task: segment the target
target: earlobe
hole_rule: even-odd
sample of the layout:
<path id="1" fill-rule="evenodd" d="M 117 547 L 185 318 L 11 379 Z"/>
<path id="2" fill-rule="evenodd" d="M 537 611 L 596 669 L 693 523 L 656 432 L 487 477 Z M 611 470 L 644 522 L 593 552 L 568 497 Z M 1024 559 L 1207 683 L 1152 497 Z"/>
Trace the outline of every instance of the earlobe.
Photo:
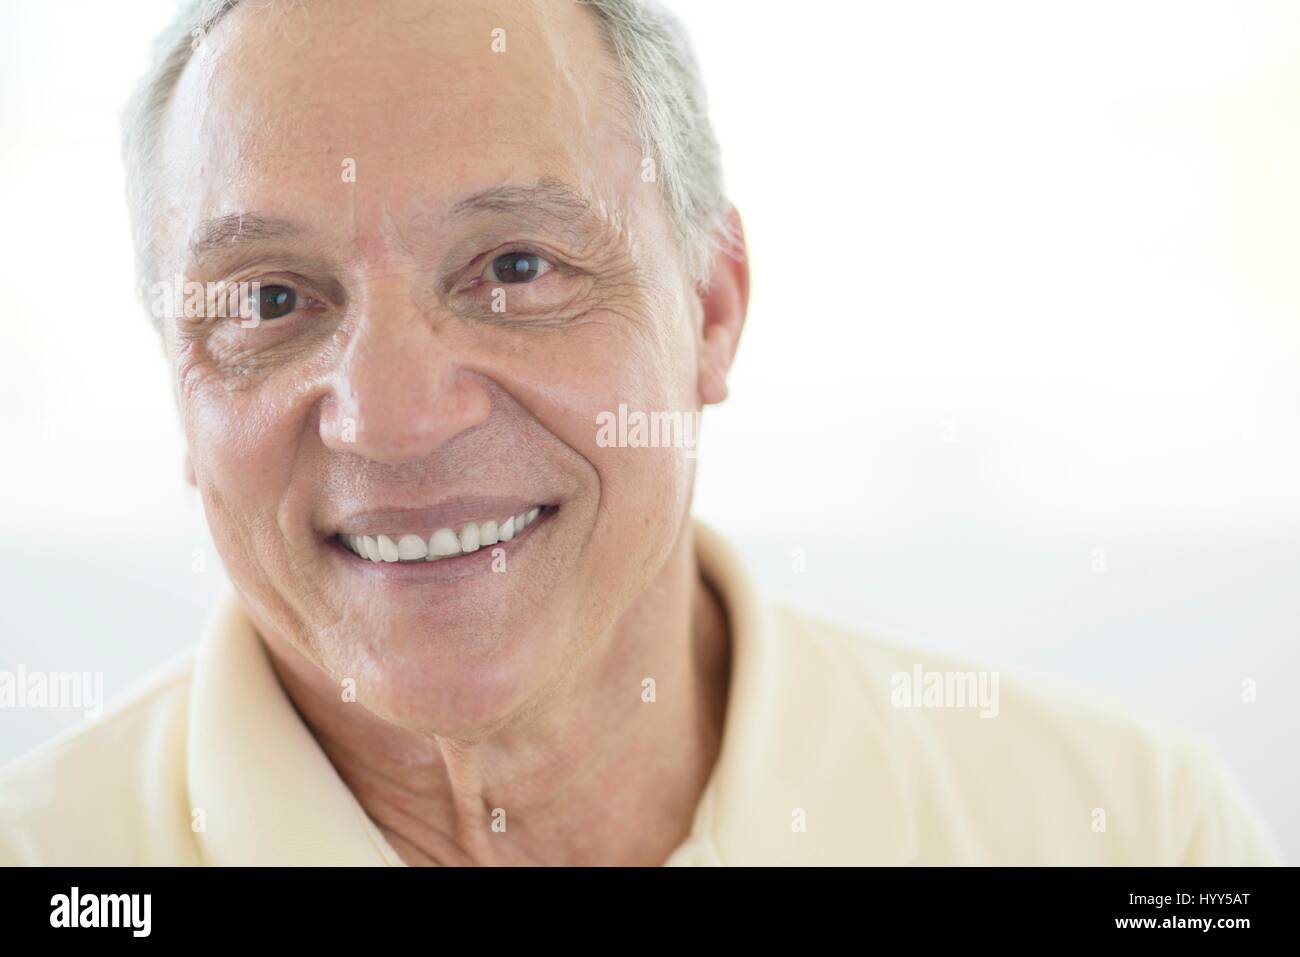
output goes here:
<path id="1" fill-rule="evenodd" d="M 749 271 L 742 225 L 738 211 L 733 207 L 728 215 L 727 234 L 714 260 L 708 286 L 701 293 L 702 321 L 700 329 L 698 383 L 699 397 L 702 404 L 718 404 L 728 396 L 727 376 L 735 356 L 747 311 L 749 292 Z"/>
<path id="2" fill-rule="evenodd" d="M 701 403 L 705 405 L 714 404 L 719 404 L 725 400 L 729 394 L 726 379 L 726 372 L 702 357 L 699 378 L 699 389 Z"/>

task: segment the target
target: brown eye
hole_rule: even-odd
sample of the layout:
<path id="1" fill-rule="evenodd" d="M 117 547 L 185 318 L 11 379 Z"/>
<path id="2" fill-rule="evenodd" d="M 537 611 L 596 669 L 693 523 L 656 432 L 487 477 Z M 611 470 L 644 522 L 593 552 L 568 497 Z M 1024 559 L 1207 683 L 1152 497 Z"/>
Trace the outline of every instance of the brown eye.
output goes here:
<path id="1" fill-rule="evenodd" d="M 494 282 L 514 284 L 531 282 L 548 271 L 551 267 L 547 261 L 536 255 L 524 252 L 511 252 L 496 257 L 490 264 L 487 277 L 489 282 Z"/>
<path id="2" fill-rule="evenodd" d="M 269 285 L 261 287 L 256 299 L 258 310 L 258 318 L 263 321 L 281 318 L 293 312 L 297 305 L 297 295 L 291 288 L 281 285 Z"/>

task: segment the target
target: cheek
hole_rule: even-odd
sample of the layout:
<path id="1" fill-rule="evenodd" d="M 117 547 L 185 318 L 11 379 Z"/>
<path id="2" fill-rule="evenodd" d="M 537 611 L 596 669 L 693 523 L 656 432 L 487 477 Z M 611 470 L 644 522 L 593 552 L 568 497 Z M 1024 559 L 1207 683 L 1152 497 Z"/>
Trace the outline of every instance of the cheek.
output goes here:
<path id="1" fill-rule="evenodd" d="M 533 378 L 540 401 L 533 409 L 542 424 L 589 463 L 599 504 L 598 525 L 619 532 L 611 538 L 619 548 L 644 559 L 676 536 L 677 519 L 683 516 L 689 503 L 693 464 L 680 447 L 637 447 L 636 431 L 619 425 L 671 413 L 683 421 L 697 410 L 693 342 L 686 319 L 673 320 L 667 307 L 657 316 L 639 322 L 616 312 L 603 312 L 558 338 L 535 368 L 546 376 Z"/>
<path id="2" fill-rule="evenodd" d="M 288 491 L 305 418 L 290 390 L 276 390 L 273 383 L 265 381 L 247 389 L 232 388 L 218 377 L 192 376 L 181 400 L 182 422 L 205 510 L 217 542 L 247 559 L 256 554 L 261 561 L 276 554 L 282 524 L 279 519 Z"/>

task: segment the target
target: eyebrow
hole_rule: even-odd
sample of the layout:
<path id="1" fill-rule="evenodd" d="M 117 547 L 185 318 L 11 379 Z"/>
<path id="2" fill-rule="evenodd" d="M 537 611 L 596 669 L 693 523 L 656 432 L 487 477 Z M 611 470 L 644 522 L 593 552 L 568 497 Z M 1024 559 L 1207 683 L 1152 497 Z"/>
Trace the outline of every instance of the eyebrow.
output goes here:
<path id="1" fill-rule="evenodd" d="M 488 188 L 459 201 L 451 207 L 451 216 L 456 217 L 479 212 L 513 212 L 523 209 L 535 209 L 546 213 L 572 216 L 591 212 L 591 204 L 573 189 L 558 180 L 543 179 L 534 183 L 518 185 L 504 185 Z"/>
<path id="2" fill-rule="evenodd" d="M 189 244 L 189 253 L 192 261 L 200 261 L 217 252 L 229 250 L 263 241 L 282 239 L 298 235 L 306 231 L 303 225 L 292 220 L 266 216 L 261 214 L 241 212 L 218 217 L 204 221 L 192 235 Z"/>
<path id="3" fill-rule="evenodd" d="M 486 214 L 505 214 L 514 216 L 535 226 L 549 226 L 579 236 L 595 231 L 616 231 L 616 225 L 605 212 L 577 191 L 560 180 L 544 178 L 530 184 L 502 185 L 484 189 L 453 204 L 449 210 L 452 220 Z"/>

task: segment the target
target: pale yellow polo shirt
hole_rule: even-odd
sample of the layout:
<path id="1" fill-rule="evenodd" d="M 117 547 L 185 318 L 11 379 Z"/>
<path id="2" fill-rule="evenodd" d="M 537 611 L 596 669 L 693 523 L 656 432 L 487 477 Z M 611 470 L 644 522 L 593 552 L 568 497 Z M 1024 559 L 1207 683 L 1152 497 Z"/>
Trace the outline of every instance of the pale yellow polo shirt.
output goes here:
<path id="1" fill-rule="evenodd" d="M 722 750 L 687 839 L 665 862 L 672 865 L 975 864 L 1279 864 L 1272 837 L 1215 756 L 1195 739 L 1037 679 L 999 675 L 996 710 L 906 705 L 898 690 L 913 675 L 974 673 L 976 667 L 868 638 L 762 603 L 738 556 L 717 534 L 697 522 L 698 562 L 726 606 L 733 642 L 733 666 Z M 197 648 L 164 667 L 97 721 L 58 737 L 0 772 L 0 865 L 396 865 L 403 863 L 341 780 L 281 689 L 257 634 L 233 597 L 218 610 Z"/>

